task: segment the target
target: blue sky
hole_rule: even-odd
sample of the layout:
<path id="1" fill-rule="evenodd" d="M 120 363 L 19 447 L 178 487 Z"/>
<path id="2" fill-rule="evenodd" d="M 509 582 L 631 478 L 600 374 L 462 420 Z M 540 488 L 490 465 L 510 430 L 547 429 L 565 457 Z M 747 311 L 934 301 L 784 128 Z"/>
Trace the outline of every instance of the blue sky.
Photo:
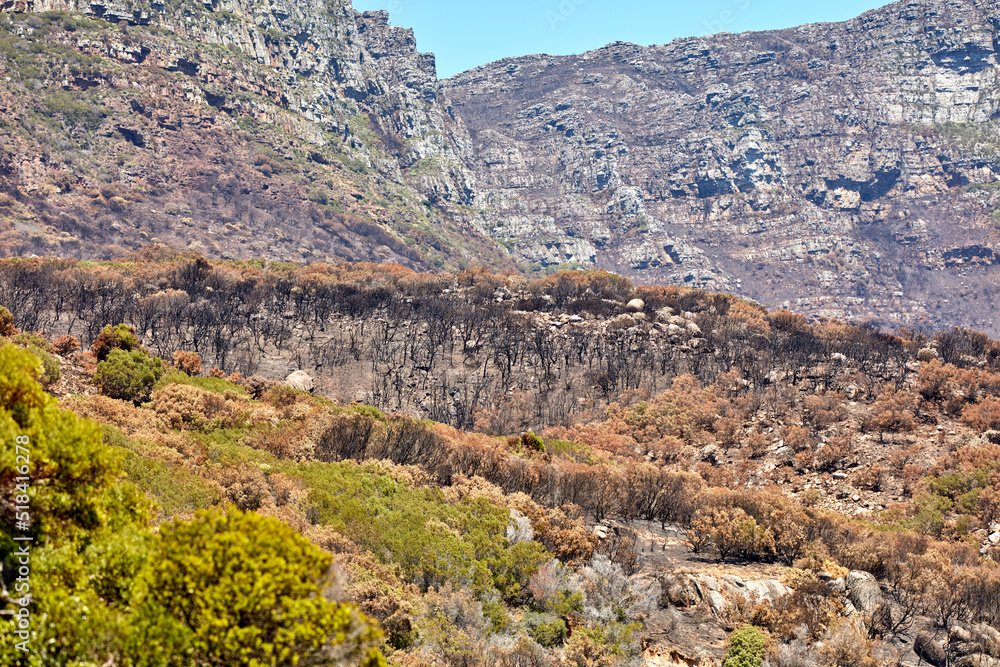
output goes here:
<path id="1" fill-rule="evenodd" d="M 354 0 L 355 10 L 389 9 L 391 24 L 414 28 L 419 50 L 436 53 L 439 78 L 444 78 L 461 71 L 505 57 L 541 53 L 560 55 L 580 53 L 619 40 L 645 45 L 666 43 L 676 38 L 710 34 L 719 31 L 736 32 L 784 28 L 810 22 L 845 20 L 886 3 L 858 0 L 816 3 L 799 0 L 660 0 L 655 2 L 630 0 L 401 0 Z"/>

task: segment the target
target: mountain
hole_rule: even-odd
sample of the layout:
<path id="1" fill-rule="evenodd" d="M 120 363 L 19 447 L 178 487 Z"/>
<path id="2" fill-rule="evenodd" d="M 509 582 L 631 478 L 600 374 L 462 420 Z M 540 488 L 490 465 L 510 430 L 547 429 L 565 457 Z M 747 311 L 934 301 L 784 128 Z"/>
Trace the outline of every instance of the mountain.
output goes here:
<path id="1" fill-rule="evenodd" d="M 537 273 L 561 266 L 607 268 L 640 283 L 688 285 L 729 292 L 810 315 L 930 329 L 960 325 L 1000 334 L 996 308 L 1000 221 L 997 34 L 1000 12 L 996 2 L 938 1 L 892 4 L 846 22 L 740 35 L 722 34 L 645 47 L 618 42 L 580 56 L 532 56 L 501 60 L 438 82 L 432 54 L 418 53 L 412 31 L 390 25 L 387 12 L 355 12 L 347 0 L 320 2 L 90 3 L 17 0 L 1 15 L 0 253 L 115 258 L 152 243 L 193 250 L 215 258 L 264 258 L 285 261 L 393 261 L 418 270 L 479 265 Z"/>
<path id="2" fill-rule="evenodd" d="M 544 265 L 572 262 L 608 268 L 643 283 L 676 283 L 746 294 L 771 306 L 785 303 L 812 315 L 934 326 L 961 324 L 1000 332 L 996 306 L 998 267 L 1000 92 L 997 85 L 1000 12 L 995 1 L 898 2 L 843 23 L 806 25 L 785 30 L 694 38 L 646 47 L 620 42 L 578 56 L 506 58 L 444 80 L 442 89 L 472 133 L 480 206 L 489 211 L 492 235 L 524 257 Z"/>
<path id="3" fill-rule="evenodd" d="M 474 260 L 503 264 L 503 252 L 477 232 L 477 217 L 469 207 L 476 189 L 467 168 L 468 136 L 436 91 L 434 55 L 417 53 L 411 30 L 389 26 L 386 12 L 356 13 L 347 0 L 301 3 L 236 2 L 177 3 L 109 2 L 14 2 L 0 19 L 2 137 L 0 152 L 0 245 L 5 255 L 30 253 L 99 258 L 119 256 L 141 244 L 162 243 L 220 257 L 264 257 L 296 261 L 390 260 L 414 267 L 463 266 Z"/>

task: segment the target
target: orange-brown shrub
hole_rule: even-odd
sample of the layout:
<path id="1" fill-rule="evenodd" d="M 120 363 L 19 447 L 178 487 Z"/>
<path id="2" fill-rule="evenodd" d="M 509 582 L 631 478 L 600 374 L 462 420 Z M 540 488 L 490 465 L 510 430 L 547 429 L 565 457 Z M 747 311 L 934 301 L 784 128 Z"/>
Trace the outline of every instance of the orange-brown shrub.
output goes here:
<path id="1" fill-rule="evenodd" d="M 277 427 L 259 428 L 254 430 L 245 441 L 246 445 L 256 449 L 260 449 L 268 452 L 279 458 L 300 459 L 312 457 L 313 451 L 313 444 L 308 438 L 308 425 L 302 420 L 290 420 Z"/>
<path id="2" fill-rule="evenodd" d="M 203 475 L 209 479 L 219 484 L 222 489 L 224 498 L 235 505 L 242 511 L 255 511 L 266 505 L 275 505 L 274 500 L 270 494 L 270 489 L 266 478 L 261 470 L 249 464 L 241 463 L 240 464 L 220 466 L 209 466 L 203 470 Z"/>
<path id="3" fill-rule="evenodd" d="M 414 617 L 416 603 L 420 600 L 419 590 L 411 584 L 404 583 L 399 574 L 398 568 L 382 564 L 369 553 L 341 552 L 336 561 L 345 574 L 345 592 L 367 616 L 376 618 L 386 633 L 388 643 L 395 649 L 403 649 L 413 644 L 417 638 Z"/>
<path id="4" fill-rule="evenodd" d="M 231 391 L 221 395 L 189 385 L 169 384 L 151 394 L 155 412 L 174 429 L 210 430 L 248 425 L 251 417 L 251 407 L 247 399 Z"/>
<path id="5" fill-rule="evenodd" d="M 789 333 L 804 332 L 810 330 L 808 322 L 804 316 L 782 309 L 771 313 L 769 317 L 769 321 L 772 328 L 778 331 Z"/>
<path id="6" fill-rule="evenodd" d="M 914 430 L 916 426 L 915 411 L 916 397 L 909 392 L 896 390 L 889 386 L 877 398 L 867 418 L 863 419 L 862 428 L 867 431 L 877 431 L 881 437 L 887 432 L 906 432 Z"/>
<path id="7" fill-rule="evenodd" d="M 885 474 L 881 466 L 876 463 L 863 468 L 856 473 L 854 477 L 854 482 L 860 488 L 876 491 L 880 491 L 884 482 Z"/>
<path id="8" fill-rule="evenodd" d="M 258 375 L 253 375 L 243 379 L 240 383 L 252 399 L 260 399 L 263 394 L 271 387 L 278 383 Z"/>
<path id="9" fill-rule="evenodd" d="M 173 355 L 173 363 L 176 368 L 185 373 L 192 376 L 197 376 L 201 371 L 202 361 L 197 352 L 177 351 Z"/>
<path id="10" fill-rule="evenodd" d="M 969 404 L 964 407 L 961 412 L 961 421 L 969 427 L 981 432 L 1000 428 L 1000 400 L 991 397 L 982 399 L 979 403 Z"/>
<path id="11" fill-rule="evenodd" d="M 832 438 L 827 443 L 816 451 L 816 465 L 819 470 L 834 470 L 851 465 L 853 460 L 854 446 L 853 439 L 850 434 L 843 434 Z"/>
<path id="12" fill-rule="evenodd" d="M 56 353 L 62 356 L 65 356 L 81 348 L 79 340 L 75 336 L 65 335 L 57 338 L 53 343 L 53 348 Z"/>
<path id="13" fill-rule="evenodd" d="M 748 435 L 744 440 L 743 454 L 748 458 L 760 458 L 766 454 L 771 443 L 769 439 L 763 433 L 755 432 Z"/>
<path id="14" fill-rule="evenodd" d="M 147 439 L 156 439 L 165 426 L 160 417 L 150 411 L 136 407 L 130 402 L 122 401 L 99 395 L 63 400 L 62 406 L 85 418 L 112 425 L 121 430 L 126 436 Z"/>
<path id="15" fill-rule="evenodd" d="M 10 310 L 0 304 L 0 335 L 5 336 L 12 336 L 18 333 L 18 329 L 14 325 L 14 318 Z"/>
<path id="16" fill-rule="evenodd" d="M 822 430 L 846 418 L 847 414 L 844 396 L 836 392 L 827 392 L 819 395 L 809 395 L 804 399 L 805 413 L 805 419 L 815 430 Z"/>
<path id="17" fill-rule="evenodd" d="M 799 452 L 812 449 L 813 443 L 808 431 L 803 426 L 784 426 L 783 433 L 784 444 L 789 447 L 795 452 Z"/>

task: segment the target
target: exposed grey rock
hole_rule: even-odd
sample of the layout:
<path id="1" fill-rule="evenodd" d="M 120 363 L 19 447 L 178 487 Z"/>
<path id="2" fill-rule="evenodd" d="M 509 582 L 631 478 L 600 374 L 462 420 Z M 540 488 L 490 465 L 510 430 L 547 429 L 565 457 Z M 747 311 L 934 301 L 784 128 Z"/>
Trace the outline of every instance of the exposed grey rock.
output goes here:
<path id="1" fill-rule="evenodd" d="M 916 635 L 913 646 L 914 651 L 918 657 L 935 667 L 944 667 L 947 662 L 947 655 L 943 646 L 940 642 L 935 642 L 929 633 L 921 632 Z"/>
<path id="2" fill-rule="evenodd" d="M 949 641 L 953 643 L 959 642 L 966 643 L 972 641 L 972 633 L 968 630 L 960 626 L 953 626 L 949 631 Z"/>
<path id="3" fill-rule="evenodd" d="M 295 389 L 306 391 L 312 391 L 314 387 L 314 383 L 313 378 L 303 371 L 297 370 L 287 376 L 285 380 L 286 385 Z"/>
<path id="4" fill-rule="evenodd" d="M 729 605 L 725 598 L 719 591 L 709 590 L 706 595 L 706 599 L 712 611 L 717 613 L 724 609 Z"/>
<path id="5" fill-rule="evenodd" d="M 645 302 L 641 299 L 636 298 L 631 300 L 626 304 L 626 308 L 631 311 L 637 312 L 642 311 L 645 306 Z"/>
<path id="6" fill-rule="evenodd" d="M 765 580 L 746 581 L 746 589 L 749 594 L 756 595 L 761 601 L 765 601 L 773 603 L 782 597 L 793 592 L 776 579 L 763 579 Z"/>
<path id="7" fill-rule="evenodd" d="M 983 624 L 976 624 L 971 628 L 974 642 L 982 646 L 983 652 L 995 657 L 1000 658 L 1000 631 L 989 625 Z"/>
<path id="8" fill-rule="evenodd" d="M 679 608 L 686 608 L 696 604 L 703 598 L 699 593 L 699 589 L 693 576 L 689 574 L 683 574 L 675 575 L 671 574 L 660 578 L 661 592 L 661 607 L 672 605 Z"/>
<path id="9" fill-rule="evenodd" d="M 875 577 L 868 572 L 858 571 L 851 571 L 846 579 L 847 597 L 857 610 L 865 614 L 869 614 L 877 608 L 882 600 L 881 590 Z"/>

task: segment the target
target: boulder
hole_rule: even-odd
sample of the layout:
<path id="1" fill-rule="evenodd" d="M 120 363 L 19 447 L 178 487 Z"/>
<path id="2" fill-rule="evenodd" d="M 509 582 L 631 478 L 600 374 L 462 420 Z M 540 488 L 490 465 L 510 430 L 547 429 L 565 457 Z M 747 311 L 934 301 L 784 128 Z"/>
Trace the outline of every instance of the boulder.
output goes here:
<path id="1" fill-rule="evenodd" d="M 626 309 L 635 312 L 639 312 L 643 310 L 645 306 L 644 300 L 636 298 L 629 301 L 626 305 Z"/>
<path id="2" fill-rule="evenodd" d="M 982 651 L 994 657 L 1000 657 L 1000 632 L 991 626 L 984 624 L 977 624 L 972 627 L 972 640 L 982 647 Z"/>
<path id="3" fill-rule="evenodd" d="M 706 598 L 712 611 L 716 613 L 720 612 L 728 606 L 728 602 L 720 592 L 711 590 L 707 593 Z"/>
<path id="4" fill-rule="evenodd" d="M 967 643 L 972 641 L 972 633 L 964 627 L 958 626 L 953 626 L 949 632 L 949 641 L 953 643 L 960 642 Z"/>
<path id="5" fill-rule="evenodd" d="M 913 650 L 919 658 L 936 667 L 944 667 L 947 662 L 947 654 L 942 644 L 934 641 L 930 634 L 925 632 L 917 633 L 913 646 Z"/>
<path id="6" fill-rule="evenodd" d="M 776 579 L 763 579 L 765 580 L 748 581 L 745 583 L 748 594 L 756 595 L 760 601 L 776 602 L 782 597 L 793 592 Z"/>
<path id="7" fill-rule="evenodd" d="M 286 376 L 285 383 L 286 385 L 295 389 L 306 391 L 313 392 L 314 384 L 313 378 L 300 369 Z"/>
<path id="8" fill-rule="evenodd" d="M 875 577 L 869 573 L 861 571 L 851 571 L 846 579 L 847 595 L 848 599 L 858 611 L 867 615 L 874 611 L 881 602 L 881 590 Z"/>
<path id="9" fill-rule="evenodd" d="M 679 608 L 686 608 L 697 604 L 701 598 L 698 591 L 696 584 L 691 575 L 683 574 L 676 575 L 672 574 L 660 578 L 661 592 L 660 607 L 673 606 Z"/>

